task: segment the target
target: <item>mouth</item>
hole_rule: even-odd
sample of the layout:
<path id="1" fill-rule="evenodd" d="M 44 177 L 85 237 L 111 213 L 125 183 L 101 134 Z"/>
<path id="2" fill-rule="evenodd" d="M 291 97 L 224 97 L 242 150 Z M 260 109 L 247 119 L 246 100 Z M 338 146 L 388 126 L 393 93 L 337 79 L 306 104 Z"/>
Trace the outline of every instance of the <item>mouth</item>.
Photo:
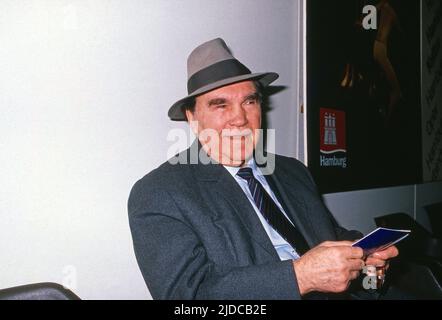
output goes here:
<path id="1" fill-rule="evenodd" d="M 252 131 L 251 129 L 245 129 L 241 130 L 237 129 L 226 129 L 222 130 L 221 136 L 227 138 L 243 138 L 251 136 L 253 132 Z"/>

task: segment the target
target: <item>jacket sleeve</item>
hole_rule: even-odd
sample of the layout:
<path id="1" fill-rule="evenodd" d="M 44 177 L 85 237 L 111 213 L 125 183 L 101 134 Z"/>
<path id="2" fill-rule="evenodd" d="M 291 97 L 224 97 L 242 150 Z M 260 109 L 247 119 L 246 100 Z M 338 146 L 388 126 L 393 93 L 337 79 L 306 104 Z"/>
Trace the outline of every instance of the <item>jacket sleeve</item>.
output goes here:
<path id="1" fill-rule="evenodd" d="M 221 267 L 216 265 L 208 259 L 204 245 L 195 232 L 182 215 L 172 196 L 168 192 L 149 183 L 138 182 L 132 189 L 128 203 L 129 220 L 136 258 L 146 283 L 154 299 L 300 299 L 299 292 L 291 260 L 279 261 L 266 264 L 241 267 Z"/>

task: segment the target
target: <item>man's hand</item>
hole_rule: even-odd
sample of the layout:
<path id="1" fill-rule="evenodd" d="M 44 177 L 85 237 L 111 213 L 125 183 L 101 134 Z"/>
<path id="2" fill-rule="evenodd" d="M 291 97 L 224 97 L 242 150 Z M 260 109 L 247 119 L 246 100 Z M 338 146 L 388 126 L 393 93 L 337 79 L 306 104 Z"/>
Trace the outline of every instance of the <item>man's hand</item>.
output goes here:
<path id="1" fill-rule="evenodd" d="M 326 241 L 305 253 L 303 256 L 293 262 L 295 272 L 301 296 L 313 291 L 326 292 L 343 292 L 348 288 L 350 281 L 358 277 L 360 270 L 364 267 L 363 254 L 363 249 L 356 247 L 351 247 L 352 242 L 346 241 Z"/>
<path id="2" fill-rule="evenodd" d="M 397 256 L 398 256 L 399 252 L 396 246 L 391 246 L 386 249 L 381 251 L 378 251 L 368 256 L 366 260 L 366 265 L 372 265 L 378 267 L 388 267 L 387 262 L 388 260 Z"/>

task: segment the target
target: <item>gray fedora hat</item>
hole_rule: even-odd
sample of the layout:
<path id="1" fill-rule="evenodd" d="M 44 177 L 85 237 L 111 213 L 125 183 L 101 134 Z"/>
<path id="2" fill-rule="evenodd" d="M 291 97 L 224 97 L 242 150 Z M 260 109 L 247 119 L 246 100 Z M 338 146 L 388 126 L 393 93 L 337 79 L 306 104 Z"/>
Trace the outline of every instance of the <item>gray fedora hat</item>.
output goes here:
<path id="1" fill-rule="evenodd" d="M 216 38 L 202 44 L 193 50 L 189 56 L 187 61 L 187 65 L 188 83 L 187 81 L 188 96 L 174 103 L 168 111 L 168 115 L 171 120 L 179 121 L 186 120 L 184 109 L 191 98 L 223 86 L 246 80 L 256 80 L 264 87 L 276 80 L 280 76 L 275 72 L 253 73 L 232 55 L 224 40 L 220 38 Z"/>

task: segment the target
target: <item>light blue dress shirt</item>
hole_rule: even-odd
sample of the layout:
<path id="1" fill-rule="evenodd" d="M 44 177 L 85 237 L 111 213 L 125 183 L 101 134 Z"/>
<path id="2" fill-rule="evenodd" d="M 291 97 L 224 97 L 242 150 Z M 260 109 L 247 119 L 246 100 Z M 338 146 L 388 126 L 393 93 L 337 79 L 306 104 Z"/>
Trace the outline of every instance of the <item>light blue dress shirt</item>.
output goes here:
<path id="1" fill-rule="evenodd" d="M 259 210 L 254 201 L 251 193 L 249 189 L 247 181 L 238 176 L 239 167 L 234 167 L 224 166 L 229 173 L 233 176 L 244 192 L 255 211 L 281 260 L 295 260 L 300 257 L 294 248 L 275 231 L 273 227 L 269 225 Z M 288 218 L 287 215 L 271 189 L 265 178 L 257 166 L 252 156 L 252 158 L 248 161 L 247 166 L 251 168 L 255 177 L 261 184 L 273 200 L 284 215 Z"/>

